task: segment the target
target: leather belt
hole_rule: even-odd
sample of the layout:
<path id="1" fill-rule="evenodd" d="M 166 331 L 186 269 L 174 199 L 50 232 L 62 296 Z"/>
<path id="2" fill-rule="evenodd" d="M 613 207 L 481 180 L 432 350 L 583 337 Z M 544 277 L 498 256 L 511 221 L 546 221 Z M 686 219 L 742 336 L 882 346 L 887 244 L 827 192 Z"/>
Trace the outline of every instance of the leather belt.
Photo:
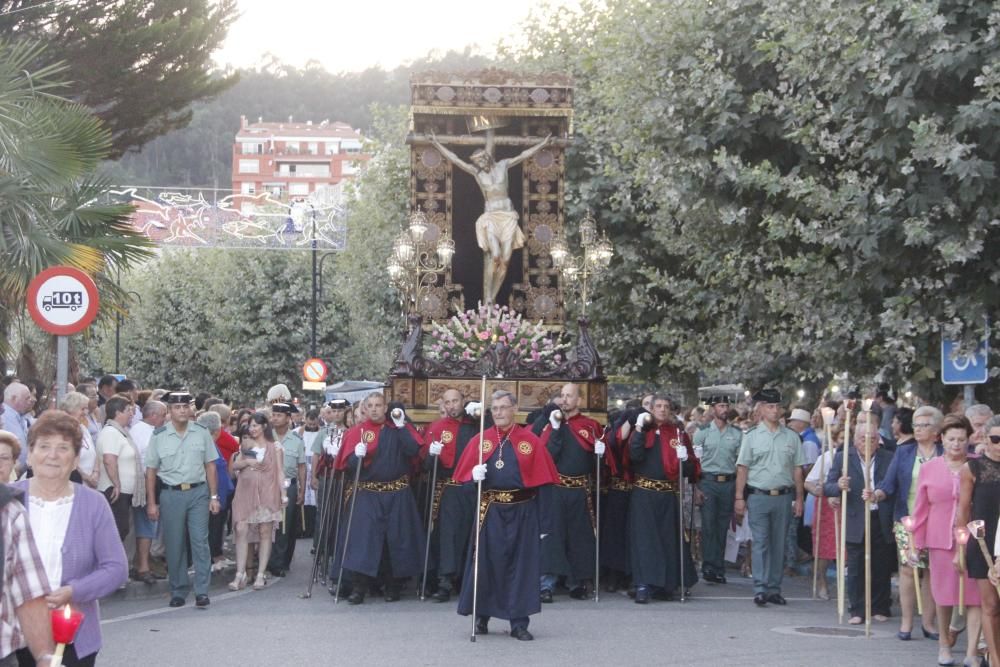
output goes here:
<path id="1" fill-rule="evenodd" d="M 758 494 L 772 496 L 779 496 L 788 494 L 794 492 L 794 487 L 781 487 L 774 489 L 761 489 L 747 485 L 745 490 L 747 495 L 754 494 Z"/>
<path id="2" fill-rule="evenodd" d="M 590 479 L 588 475 L 574 476 L 568 476 L 560 474 L 559 477 L 559 486 L 570 488 L 587 488 L 590 484 Z"/>
<path id="3" fill-rule="evenodd" d="M 164 488 L 171 490 L 186 491 L 191 489 L 196 488 L 206 483 L 204 482 L 200 482 L 196 483 L 184 483 L 177 485 L 171 485 L 163 484 Z"/>
<path id="4" fill-rule="evenodd" d="M 676 485 L 672 482 L 668 480 L 661 480 L 653 479 L 637 476 L 633 483 L 634 488 L 638 488 L 658 492 L 676 492 Z"/>
<path id="5" fill-rule="evenodd" d="M 727 474 L 704 472 L 701 479 L 722 483 L 735 480 L 735 473 Z"/>
<path id="6" fill-rule="evenodd" d="M 404 475 L 396 480 L 390 482 L 368 481 L 359 482 L 359 488 L 363 490 L 378 492 L 393 492 L 402 490 L 409 487 L 409 477 Z"/>
<path id="7" fill-rule="evenodd" d="M 620 491 L 630 491 L 632 488 L 632 484 L 625 479 L 616 477 L 612 477 L 610 483 L 610 489 Z"/>
<path id="8" fill-rule="evenodd" d="M 489 507 L 492 503 L 513 504 L 524 502 L 535 498 L 537 494 L 537 490 L 533 488 L 529 489 L 516 489 L 510 490 L 488 489 L 483 489 L 479 507 L 480 517 L 480 530 L 484 524 L 487 511 Z"/>

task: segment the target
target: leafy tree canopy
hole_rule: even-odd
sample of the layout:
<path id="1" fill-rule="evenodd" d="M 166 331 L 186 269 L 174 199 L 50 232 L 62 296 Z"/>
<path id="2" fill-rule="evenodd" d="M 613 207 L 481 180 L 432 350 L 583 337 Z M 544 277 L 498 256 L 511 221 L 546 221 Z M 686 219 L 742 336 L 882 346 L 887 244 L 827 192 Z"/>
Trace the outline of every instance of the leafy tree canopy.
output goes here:
<path id="1" fill-rule="evenodd" d="M 570 71 L 577 78 L 576 115 L 581 142 L 571 157 L 569 180 L 576 212 L 592 207 L 615 240 L 614 278 L 602 286 L 604 307 L 594 308 L 613 367 L 651 379 L 684 376 L 694 381 L 743 380 L 755 385 L 777 378 L 822 380 L 839 371 L 894 380 L 927 380 L 936 377 L 940 336 L 960 336 L 970 342 L 1000 305 L 999 191 L 994 185 L 1000 148 L 999 2 L 892 0 L 864 3 L 734 0 L 611 0 L 554 21 L 541 16 L 527 27 L 526 45 L 507 54 L 522 67 Z"/>
<path id="2" fill-rule="evenodd" d="M 111 130 L 110 158 L 115 158 L 177 128 L 185 127 L 192 119 L 191 103 L 217 95 L 237 81 L 236 74 L 216 74 L 210 56 L 221 44 L 229 27 L 238 15 L 236 0 L 97 0 L 58 2 L 43 0 L 0 0 L 0 37 L 37 40 L 47 45 L 42 64 L 65 62 L 69 68 L 67 79 L 72 82 L 66 96 L 92 109 Z"/>

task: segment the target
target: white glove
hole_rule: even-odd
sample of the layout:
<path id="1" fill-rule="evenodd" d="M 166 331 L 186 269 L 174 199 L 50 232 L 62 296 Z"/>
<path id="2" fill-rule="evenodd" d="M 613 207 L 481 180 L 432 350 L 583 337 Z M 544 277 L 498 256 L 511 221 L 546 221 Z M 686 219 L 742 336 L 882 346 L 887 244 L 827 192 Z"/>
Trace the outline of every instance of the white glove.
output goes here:
<path id="1" fill-rule="evenodd" d="M 285 479 L 283 483 L 283 488 L 286 490 L 290 488 L 291 484 L 291 480 L 289 479 Z"/>
<path id="2" fill-rule="evenodd" d="M 703 458 L 703 446 L 698 445 L 694 447 L 694 451 L 695 457 L 699 460 Z"/>
<path id="3" fill-rule="evenodd" d="M 405 416 L 405 412 L 401 409 L 395 409 L 391 414 L 391 418 L 394 424 L 397 428 L 401 428 L 406 424 Z"/>
<path id="4" fill-rule="evenodd" d="M 642 430 L 647 422 L 651 419 L 651 415 L 647 412 L 643 412 L 639 414 L 636 420 L 636 427 L 638 430 Z"/>
<path id="5" fill-rule="evenodd" d="M 688 455 L 687 448 L 683 446 L 675 448 L 676 453 L 678 460 L 682 462 L 688 460 Z"/>
<path id="6" fill-rule="evenodd" d="M 429 454 L 432 456 L 439 456 L 443 450 L 444 446 L 443 442 L 437 441 L 433 441 L 429 446 Z"/>
<path id="7" fill-rule="evenodd" d="M 606 450 L 606 446 L 604 442 L 600 440 L 595 440 L 594 451 L 597 456 L 603 456 Z"/>
<path id="8" fill-rule="evenodd" d="M 328 440 L 323 443 L 324 452 L 329 455 L 335 457 L 338 455 L 340 448 L 340 441 L 335 444 Z"/>
<path id="9" fill-rule="evenodd" d="M 365 458 L 367 451 L 367 444 L 361 442 L 356 445 L 354 450 L 355 454 L 359 458 Z"/>
<path id="10" fill-rule="evenodd" d="M 550 413 L 549 422 L 553 430 L 558 430 L 561 425 L 562 412 L 558 409 Z"/>
<path id="11" fill-rule="evenodd" d="M 465 411 L 467 415 L 474 418 L 478 418 L 481 414 L 482 410 L 482 402 L 471 402 L 465 407 Z"/>
<path id="12" fill-rule="evenodd" d="M 473 481 L 479 482 L 484 481 L 486 477 L 487 465 L 485 464 L 481 464 L 473 467 L 472 470 L 472 477 Z"/>

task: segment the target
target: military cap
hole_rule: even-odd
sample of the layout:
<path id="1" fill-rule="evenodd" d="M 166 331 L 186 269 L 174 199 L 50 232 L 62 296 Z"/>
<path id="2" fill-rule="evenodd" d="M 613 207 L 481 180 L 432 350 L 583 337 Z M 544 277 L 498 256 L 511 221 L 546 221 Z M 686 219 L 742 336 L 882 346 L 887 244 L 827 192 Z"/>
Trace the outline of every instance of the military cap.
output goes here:
<path id="1" fill-rule="evenodd" d="M 175 391 L 167 394 L 163 397 L 163 401 L 167 404 L 189 404 L 193 402 L 194 398 L 188 391 Z"/>
<path id="2" fill-rule="evenodd" d="M 271 407 L 271 411 L 274 413 L 293 414 L 299 413 L 298 407 L 291 403 L 274 403 Z"/>
<path id="3" fill-rule="evenodd" d="M 755 393 L 752 398 L 755 402 L 759 402 L 775 404 L 782 402 L 782 397 L 780 391 L 775 388 L 764 388 Z"/>

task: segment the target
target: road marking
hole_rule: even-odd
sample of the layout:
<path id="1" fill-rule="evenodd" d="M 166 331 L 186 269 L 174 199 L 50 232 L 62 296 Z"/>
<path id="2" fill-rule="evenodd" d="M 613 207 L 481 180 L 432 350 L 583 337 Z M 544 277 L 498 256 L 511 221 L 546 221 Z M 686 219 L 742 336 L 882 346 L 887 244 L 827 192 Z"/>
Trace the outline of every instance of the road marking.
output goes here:
<path id="1" fill-rule="evenodd" d="M 150 617 L 172 612 L 178 612 L 190 608 L 187 604 L 183 607 L 169 607 L 153 609 L 108 619 L 102 619 L 101 625 L 108 625 L 116 623 Z M 211 598 L 213 603 L 234 599 L 247 594 L 258 592 L 248 587 L 242 591 L 228 592 L 218 596 Z M 270 587 L 272 583 L 276 583 L 281 579 L 271 579 L 269 584 L 265 589 Z"/>

